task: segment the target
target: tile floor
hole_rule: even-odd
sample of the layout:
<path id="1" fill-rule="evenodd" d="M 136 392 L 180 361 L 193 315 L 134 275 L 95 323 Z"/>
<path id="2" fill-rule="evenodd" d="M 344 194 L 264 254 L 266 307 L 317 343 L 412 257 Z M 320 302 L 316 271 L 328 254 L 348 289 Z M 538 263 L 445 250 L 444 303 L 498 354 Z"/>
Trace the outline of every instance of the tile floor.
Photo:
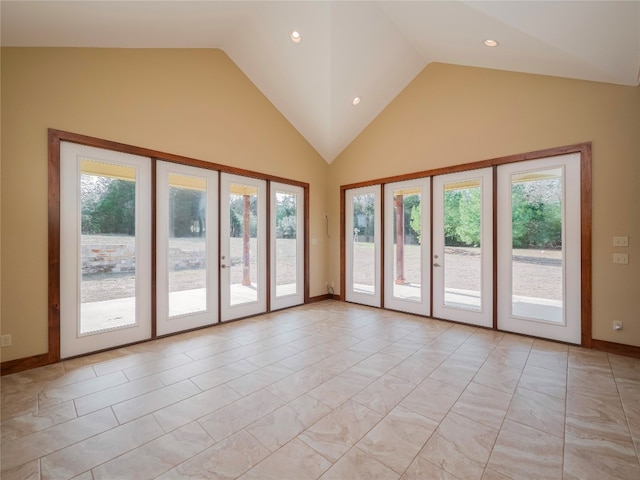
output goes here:
<path id="1" fill-rule="evenodd" d="M 640 360 L 339 302 L 327 301 L 2 377 L 1 479 L 50 479 L 276 479 L 421 479 L 497 480 L 502 479 L 640 479 Z"/>

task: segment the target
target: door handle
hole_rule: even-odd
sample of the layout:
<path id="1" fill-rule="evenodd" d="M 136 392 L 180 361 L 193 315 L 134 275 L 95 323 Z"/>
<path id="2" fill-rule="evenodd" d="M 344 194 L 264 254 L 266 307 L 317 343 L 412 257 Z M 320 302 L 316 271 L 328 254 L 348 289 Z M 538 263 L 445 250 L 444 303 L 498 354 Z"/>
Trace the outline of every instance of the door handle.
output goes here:
<path id="1" fill-rule="evenodd" d="M 440 267 L 441 265 L 437 263 L 434 263 L 433 266 L 436 267 Z"/>
<path id="2" fill-rule="evenodd" d="M 227 268 L 227 266 L 223 264 L 221 264 L 220 267 L 224 269 L 225 268 Z"/>

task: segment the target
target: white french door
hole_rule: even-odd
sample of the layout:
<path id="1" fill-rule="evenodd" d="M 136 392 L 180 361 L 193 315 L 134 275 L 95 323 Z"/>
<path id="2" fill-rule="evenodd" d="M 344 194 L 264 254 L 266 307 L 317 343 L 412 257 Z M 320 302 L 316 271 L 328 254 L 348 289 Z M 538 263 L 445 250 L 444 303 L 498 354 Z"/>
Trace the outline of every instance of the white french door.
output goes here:
<path id="1" fill-rule="evenodd" d="M 346 292 L 345 297 L 347 301 L 376 307 L 381 306 L 381 280 L 380 249 L 381 227 L 381 185 L 345 190 L 345 228 Z"/>
<path id="2" fill-rule="evenodd" d="M 498 166 L 498 329 L 579 344 L 581 340 L 581 296 L 580 153 Z"/>
<path id="3" fill-rule="evenodd" d="M 60 242 L 60 337 L 61 359 L 151 338 L 151 180 L 151 158 L 143 157 L 61 141 L 60 154 L 61 235 Z"/>
<path id="4" fill-rule="evenodd" d="M 209 325 L 218 322 L 218 172 L 169 162 L 157 161 L 156 212 L 156 239 L 157 257 L 156 268 L 157 308 L 156 312 L 157 334 L 162 335 Z"/>
<path id="5" fill-rule="evenodd" d="M 491 168 L 486 168 L 437 176 L 433 177 L 433 313 L 434 317 L 492 328 L 493 322 L 493 279 L 492 184 L 493 176 Z"/>
<path id="6" fill-rule="evenodd" d="M 384 259 L 385 263 L 384 304 L 386 308 L 417 314 L 426 315 L 430 314 L 430 270 L 428 266 L 430 255 L 430 177 L 384 185 L 385 245 Z"/>
<path id="7" fill-rule="evenodd" d="M 267 233 L 266 228 L 266 181 L 225 173 L 221 173 L 220 184 L 220 292 L 221 320 L 226 321 L 266 312 L 266 287 L 267 283 L 266 258 L 267 253 L 266 242 Z"/>
<path id="8" fill-rule="evenodd" d="M 270 302 L 271 310 L 275 310 L 302 304 L 304 300 L 304 188 L 275 182 L 270 182 L 270 219 L 271 223 L 270 262 Z"/>

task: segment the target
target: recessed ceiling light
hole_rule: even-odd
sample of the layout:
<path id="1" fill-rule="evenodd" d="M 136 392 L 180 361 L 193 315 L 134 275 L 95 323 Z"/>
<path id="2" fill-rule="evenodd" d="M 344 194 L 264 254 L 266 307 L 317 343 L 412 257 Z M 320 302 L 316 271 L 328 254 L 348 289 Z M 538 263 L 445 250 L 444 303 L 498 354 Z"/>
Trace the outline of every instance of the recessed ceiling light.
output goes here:
<path id="1" fill-rule="evenodd" d="M 295 30 L 293 30 L 292 32 L 291 30 L 290 37 L 291 41 L 295 43 L 300 43 L 301 39 L 301 35 L 299 31 Z"/>
<path id="2" fill-rule="evenodd" d="M 360 103 L 361 99 L 361 98 L 357 96 L 353 98 L 352 103 L 353 106 L 357 106 Z"/>
<path id="3" fill-rule="evenodd" d="M 497 47 L 499 44 L 499 42 L 495 40 L 491 39 L 487 39 L 483 41 L 483 44 L 488 47 Z"/>

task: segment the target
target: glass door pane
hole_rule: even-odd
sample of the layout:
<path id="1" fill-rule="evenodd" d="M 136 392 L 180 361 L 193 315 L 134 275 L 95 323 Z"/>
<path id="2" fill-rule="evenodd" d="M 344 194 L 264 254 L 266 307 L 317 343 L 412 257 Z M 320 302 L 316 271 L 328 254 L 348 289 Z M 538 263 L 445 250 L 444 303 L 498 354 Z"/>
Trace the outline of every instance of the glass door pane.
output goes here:
<path id="1" fill-rule="evenodd" d="M 445 219 L 444 242 L 444 255 L 442 266 L 444 276 L 445 290 L 444 303 L 447 306 L 478 311 L 482 310 L 481 285 L 482 266 L 481 261 L 483 248 L 481 236 L 481 179 L 473 179 L 456 182 L 450 182 L 444 185 L 444 215 Z"/>
<path id="2" fill-rule="evenodd" d="M 221 210 L 221 247 L 220 266 L 221 270 L 222 320 L 228 320 L 266 311 L 266 181 L 222 173 Z"/>
<path id="3" fill-rule="evenodd" d="M 169 266 L 168 278 L 169 288 L 169 316 L 183 315 L 207 310 L 207 272 L 206 265 L 207 251 L 206 204 L 207 196 L 206 179 L 171 173 L 168 180 L 169 186 L 169 250 L 168 254 Z"/>
<path id="4" fill-rule="evenodd" d="M 563 312 L 563 244 L 562 240 L 563 184 L 563 170 L 558 168 L 534 172 L 511 174 L 512 243 L 512 262 L 511 311 L 514 316 L 560 323 L 564 323 Z"/>
<path id="5" fill-rule="evenodd" d="M 491 168 L 434 177 L 434 237 L 433 264 L 434 286 L 434 316 L 447 319 L 486 326 L 492 326 L 492 290 L 493 280 L 492 257 L 492 171 Z"/>
<path id="6" fill-rule="evenodd" d="M 232 220 L 230 238 L 230 250 L 229 263 L 227 267 L 230 273 L 230 283 L 231 287 L 230 306 L 238 305 L 243 303 L 256 302 L 258 297 L 257 286 L 257 263 L 258 259 L 257 244 L 257 229 L 251 226 L 256 223 L 258 196 L 257 188 L 239 184 L 231 184 L 230 205 L 230 213 Z"/>
<path id="7" fill-rule="evenodd" d="M 150 286 L 151 260 L 151 203 L 150 190 L 151 170 L 149 158 L 62 142 L 61 152 L 61 354 L 63 358 L 150 338 L 151 331 Z"/>
<path id="8" fill-rule="evenodd" d="M 380 248 L 379 244 L 380 232 L 380 186 L 346 190 L 345 194 L 346 246 L 346 300 L 373 306 L 380 306 Z"/>
<path id="9" fill-rule="evenodd" d="M 86 159 L 81 159 L 81 253 L 82 273 L 79 332 L 82 335 L 136 324 L 136 235 L 135 228 L 136 208 L 136 168 L 127 166 L 110 164 Z M 108 171 L 117 169 L 117 176 Z"/>
<path id="10" fill-rule="evenodd" d="M 498 305 L 498 325 L 501 329 L 574 343 L 581 342 L 580 301 L 581 294 L 580 257 L 580 158 L 579 153 L 505 165 L 498 167 L 498 285 L 500 294 Z"/>
<path id="11" fill-rule="evenodd" d="M 272 182 L 270 186 L 271 200 L 271 310 L 278 309 L 304 303 L 304 190 L 300 187 Z"/>
<path id="12" fill-rule="evenodd" d="M 353 242 L 352 246 L 353 262 L 351 270 L 353 278 L 353 291 L 363 294 L 370 295 L 375 295 L 376 291 L 376 266 L 374 261 L 375 255 L 375 221 L 374 211 L 375 207 L 375 195 L 372 193 L 357 195 L 352 198 L 353 218 L 353 223 L 355 226 L 353 230 Z"/>
<path id="13" fill-rule="evenodd" d="M 429 259 L 430 223 L 430 210 L 429 206 L 430 178 L 414 180 L 385 185 L 385 307 L 418 314 L 429 315 L 429 270 L 423 263 Z"/>
<path id="14" fill-rule="evenodd" d="M 159 335 L 195 328 L 217 322 L 217 248 L 217 172 L 166 162 L 158 162 L 157 170 L 157 331 Z"/>

